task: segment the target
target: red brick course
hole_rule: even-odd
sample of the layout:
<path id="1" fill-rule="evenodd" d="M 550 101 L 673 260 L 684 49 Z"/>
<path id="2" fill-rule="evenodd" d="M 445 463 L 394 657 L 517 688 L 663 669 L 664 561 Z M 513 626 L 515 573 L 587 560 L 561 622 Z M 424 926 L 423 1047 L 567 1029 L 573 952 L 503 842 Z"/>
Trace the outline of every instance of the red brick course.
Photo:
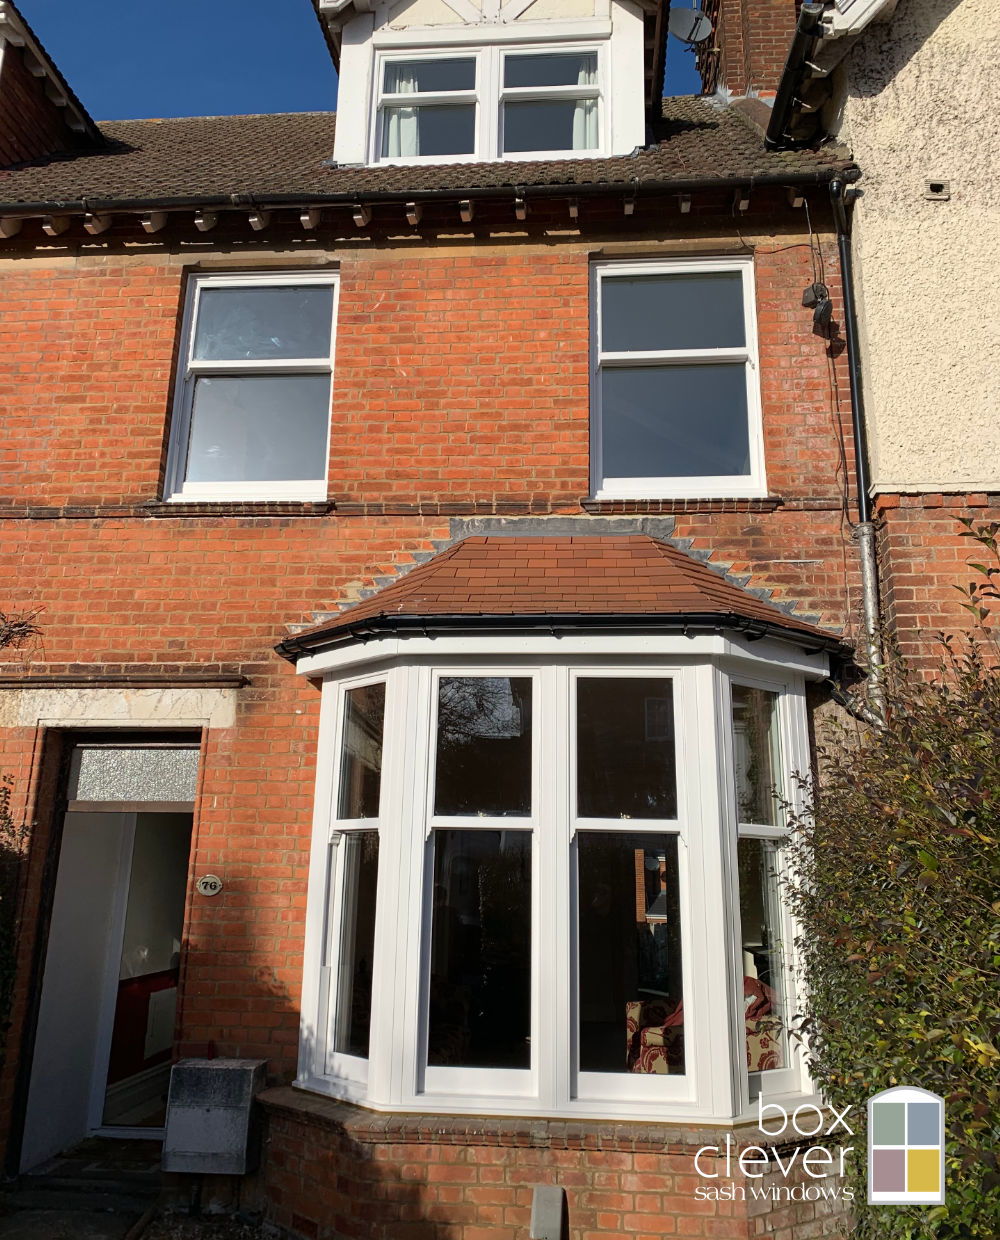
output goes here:
<path id="1" fill-rule="evenodd" d="M 212 900 L 188 896 L 178 1051 L 267 1058 L 275 1080 L 294 1073 L 319 694 L 272 651 L 292 625 L 353 600 L 453 537 L 451 519 L 478 514 L 577 515 L 585 532 L 589 489 L 589 263 L 598 243 L 537 235 L 501 250 L 342 247 L 329 505 L 165 505 L 160 501 L 185 277 L 178 258 L 161 245 L 129 254 L 117 242 L 6 264 L 0 346 L 7 363 L 0 381 L 6 428 L 0 451 L 0 609 L 41 608 L 42 636 L 32 648 L 7 656 L 10 676 L 57 674 L 99 684 L 103 676 L 243 676 L 235 727 L 205 733 L 191 872 L 222 875 L 224 892 Z M 828 627 L 850 626 L 857 572 L 842 511 L 853 470 L 845 361 L 813 329 L 799 301 L 812 272 L 808 242 L 795 232 L 763 239 L 755 250 L 768 502 L 685 501 L 673 508 L 676 535 Z M 9 728 L 0 766 L 14 775 L 17 812 L 31 827 L 25 922 L 10 1047 L 19 1046 L 58 763 L 41 728 Z M 630 1194 L 630 1202 L 586 1204 L 589 1232 L 637 1234 L 665 1235 L 664 1209 L 619 1182 L 642 1167 L 586 1165 L 589 1191 Z M 523 1185 L 478 1163 L 468 1185 L 435 1179 L 435 1192 L 513 1190 L 515 1201 L 460 1198 L 468 1216 L 463 1240 L 474 1240 L 478 1228 L 523 1228 Z M 0 1105 L 9 1106 L 17 1055 L 10 1054 L 0 1077 Z M 834 250 L 824 243 L 827 279 L 839 304 Z"/>

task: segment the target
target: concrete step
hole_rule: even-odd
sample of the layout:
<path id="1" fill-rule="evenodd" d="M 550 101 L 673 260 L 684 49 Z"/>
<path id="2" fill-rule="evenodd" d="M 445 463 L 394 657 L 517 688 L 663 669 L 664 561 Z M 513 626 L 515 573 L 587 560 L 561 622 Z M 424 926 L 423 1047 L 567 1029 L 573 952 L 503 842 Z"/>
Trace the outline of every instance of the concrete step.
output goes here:
<path id="1" fill-rule="evenodd" d="M 40 1211 L 99 1213 L 116 1213 L 139 1216 L 155 1202 L 158 1194 L 126 1192 L 88 1189 L 52 1189 L 39 1187 L 23 1189 L 6 1195 L 3 1202 L 4 1208 L 11 1212 Z"/>

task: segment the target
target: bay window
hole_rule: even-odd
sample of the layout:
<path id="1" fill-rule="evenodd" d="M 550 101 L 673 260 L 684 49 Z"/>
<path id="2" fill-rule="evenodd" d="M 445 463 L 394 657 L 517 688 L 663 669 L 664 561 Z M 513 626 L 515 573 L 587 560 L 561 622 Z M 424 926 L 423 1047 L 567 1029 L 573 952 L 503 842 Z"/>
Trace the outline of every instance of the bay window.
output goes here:
<path id="1" fill-rule="evenodd" d="M 503 660 L 468 639 L 412 638 L 389 658 L 372 642 L 332 657 L 325 671 L 316 818 L 308 909 L 300 1086 L 388 1110 L 692 1119 L 740 1114 L 757 1090 L 794 1092 L 807 1086 L 787 1030 L 793 957 L 774 867 L 792 771 L 805 768 L 804 681 L 809 657 L 784 659 L 764 689 L 741 673 L 742 664 L 699 652 L 699 639 L 663 638 L 658 650 L 595 652 L 592 638 L 539 638 L 531 652 Z"/>

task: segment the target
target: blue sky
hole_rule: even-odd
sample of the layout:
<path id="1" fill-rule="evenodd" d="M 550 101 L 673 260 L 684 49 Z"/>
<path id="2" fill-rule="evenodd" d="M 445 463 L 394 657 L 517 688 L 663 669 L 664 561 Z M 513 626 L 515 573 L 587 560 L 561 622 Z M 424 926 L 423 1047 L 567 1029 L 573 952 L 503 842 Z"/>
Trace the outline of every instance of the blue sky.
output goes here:
<path id="1" fill-rule="evenodd" d="M 142 0 L 100 0 L 86 5 L 77 0 L 15 0 L 17 6 L 86 108 L 96 120 L 178 116 L 328 110 L 336 107 L 336 76 L 310 0 L 171 0 L 158 6 Z M 693 55 L 671 37 L 668 48 L 667 89 L 672 95 L 698 92 Z"/>

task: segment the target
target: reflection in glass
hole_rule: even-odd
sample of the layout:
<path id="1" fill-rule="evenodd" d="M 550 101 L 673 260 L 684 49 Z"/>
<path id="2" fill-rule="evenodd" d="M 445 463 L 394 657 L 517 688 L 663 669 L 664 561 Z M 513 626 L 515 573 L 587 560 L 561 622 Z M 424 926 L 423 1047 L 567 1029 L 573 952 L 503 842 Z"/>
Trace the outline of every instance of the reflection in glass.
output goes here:
<path id="1" fill-rule="evenodd" d="M 597 53 L 558 53 L 554 54 L 507 54 L 504 58 L 504 86 L 508 88 L 530 88 L 552 86 L 592 85 L 597 83 Z"/>
<path id="2" fill-rule="evenodd" d="M 531 816 L 531 727 L 532 705 L 531 679 L 527 677 L 443 677 L 439 681 L 434 812 L 438 815 Z"/>
<path id="3" fill-rule="evenodd" d="M 659 819 L 674 819 L 677 813 L 676 772 L 672 681 L 668 678 L 623 678 L 585 677 L 577 681 L 577 815 L 581 817 Z"/>
<path id="4" fill-rule="evenodd" d="M 530 1064 L 531 970 L 531 838 L 528 832 L 490 831 L 435 831 L 428 1048 L 428 1065 L 529 1068 Z"/>
<path id="5" fill-rule="evenodd" d="M 328 285 L 202 288 L 199 297 L 193 356 L 196 360 L 220 361 L 328 358 L 331 347 L 333 288 Z"/>
<path id="6" fill-rule="evenodd" d="M 337 817 L 342 819 L 378 818 L 379 807 L 385 701 L 385 683 L 381 682 L 349 690 L 345 697 L 345 706 Z"/>
<path id="7" fill-rule="evenodd" d="M 342 856 L 341 883 L 342 900 L 339 933 L 338 974 L 335 1027 L 332 1048 L 335 1052 L 365 1057 L 369 1054 L 379 841 L 378 831 L 347 832 L 334 837 Z"/>
<path id="8" fill-rule="evenodd" d="M 475 130 L 476 108 L 474 103 L 464 104 L 431 104 L 408 106 L 386 106 L 383 110 L 382 158 L 427 156 L 444 156 L 473 153 L 475 149 Z"/>
<path id="9" fill-rule="evenodd" d="M 591 150 L 598 147 L 598 101 L 593 98 L 577 100 L 542 100 L 506 101 L 503 107 L 503 147 L 505 152 Z"/>
<path id="10" fill-rule="evenodd" d="M 779 892 L 776 872 L 777 848 L 772 842 L 742 837 L 738 843 L 739 894 L 742 936 L 743 984 L 748 1070 L 755 1071 L 783 1068 L 787 1061 Z"/>
<path id="11" fill-rule="evenodd" d="M 640 1074 L 679 1074 L 685 1072 L 683 994 L 677 838 L 665 834 L 583 831 L 578 835 L 579 1069 L 585 1072 L 626 1072 Z"/>
<path id="12" fill-rule="evenodd" d="M 781 777 L 778 723 L 778 694 L 761 689 L 732 685 L 732 707 L 738 816 L 740 823 L 782 826 L 784 822 L 778 790 L 778 783 Z"/>
<path id="13" fill-rule="evenodd" d="M 742 277 L 738 272 L 715 273 L 608 276 L 601 281 L 602 350 L 608 352 L 651 351 L 744 347 L 746 343 L 744 319 Z"/>
<path id="14" fill-rule="evenodd" d="M 385 94 L 455 92 L 475 89 L 476 63 L 474 57 L 449 59 L 439 58 L 387 62 L 384 69 L 383 88 Z"/>
<path id="15" fill-rule="evenodd" d="M 324 478 L 330 401 L 330 375 L 256 376 L 200 376 L 196 379 L 186 472 L 187 482 L 316 480 Z"/>
<path id="16" fill-rule="evenodd" d="M 746 369 L 742 362 L 728 364 L 604 367 L 601 373 L 602 471 L 607 478 L 749 476 L 750 461 Z"/>

